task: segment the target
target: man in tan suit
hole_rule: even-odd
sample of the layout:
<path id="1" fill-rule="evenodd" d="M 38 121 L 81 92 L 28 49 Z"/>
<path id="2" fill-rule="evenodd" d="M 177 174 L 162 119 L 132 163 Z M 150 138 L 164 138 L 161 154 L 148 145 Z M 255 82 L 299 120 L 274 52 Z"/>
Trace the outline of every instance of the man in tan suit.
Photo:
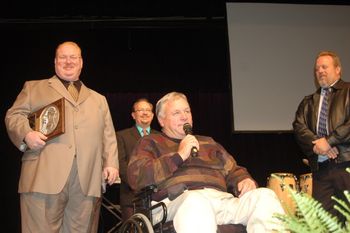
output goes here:
<path id="1" fill-rule="evenodd" d="M 101 182 L 105 179 L 108 184 L 112 184 L 118 176 L 118 157 L 116 136 L 107 101 L 104 96 L 86 87 L 79 79 L 83 64 L 83 60 L 81 56 L 81 50 L 75 42 L 64 42 L 57 47 L 54 62 L 56 75 L 48 79 L 26 82 L 22 90 L 13 105 L 7 112 L 5 121 L 9 137 L 16 147 L 23 151 L 22 164 L 19 186 L 22 226 L 22 232 L 48 233 L 53 232 L 89 232 L 93 213 L 93 209 L 96 198 L 101 196 Z M 65 102 L 65 133 L 49 140 L 43 133 L 32 129 L 29 124 L 28 115 L 63 97 Z M 76 88 L 75 99 L 68 90 L 71 83 Z"/>

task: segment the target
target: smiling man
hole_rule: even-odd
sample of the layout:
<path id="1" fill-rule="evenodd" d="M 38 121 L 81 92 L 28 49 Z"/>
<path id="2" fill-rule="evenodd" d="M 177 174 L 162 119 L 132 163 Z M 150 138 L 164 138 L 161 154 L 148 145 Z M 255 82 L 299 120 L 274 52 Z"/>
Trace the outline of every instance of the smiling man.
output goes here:
<path id="1" fill-rule="evenodd" d="M 272 190 L 265 188 L 257 188 L 256 183 L 245 168 L 238 165 L 232 156 L 219 144 L 210 137 L 186 134 L 183 128 L 185 124 L 193 125 L 191 109 L 185 95 L 177 92 L 170 92 L 159 100 L 156 107 L 157 118 L 162 128 L 162 134 L 154 134 L 140 139 L 132 153 L 128 167 L 128 178 L 130 186 L 135 190 L 140 190 L 145 187 L 154 184 L 158 186 L 158 190 L 153 196 L 154 204 L 162 200 L 167 206 L 167 221 L 173 220 L 174 226 L 177 233 L 217 233 L 217 225 L 234 224 L 246 224 L 248 232 L 272 232 L 274 226 L 272 217 L 273 213 L 284 213 L 276 194 Z M 155 210 L 153 221 L 158 222 L 162 217 L 162 213 Z M 193 147 L 198 148 L 198 155 L 194 156 L 191 152 Z"/>
<path id="2" fill-rule="evenodd" d="M 350 84 L 341 80 L 341 65 L 339 57 L 334 52 L 325 51 L 318 54 L 315 61 L 314 74 L 320 87 L 316 92 L 304 98 L 298 107 L 293 125 L 296 139 L 308 161 L 313 174 L 313 191 L 312 196 L 323 204 L 324 208 L 333 214 L 343 218 L 333 207 L 335 203 L 330 197 L 333 196 L 346 200 L 343 194 L 343 190 L 350 190 L 350 174 L 344 170 L 350 166 Z"/>
<path id="3" fill-rule="evenodd" d="M 145 98 L 141 98 L 134 103 L 132 107 L 131 115 L 135 122 L 135 125 L 130 128 L 124 129 L 117 132 L 118 146 L 118 150 L 120 169 L 121 182 L 120 191 L 120 202 L 122 213 L 122 219 L 127 220 L 133 213 L 133 208 L 132 199 L 134 198 L 134 194 L 127 182 L 127 176 L 126 171 L 128 162 L 132 151 L 135 145 L 140 138 L 148 135 L 152 133 L 160 133 L 150 127 L 154 116 L 153 109 L 153 105 Z"/>
<path id="4" fill-rule="evenodd" d="M 118 160 L 116 136 L 111 116 L 106 98 L 100 94 L 85 86 L 79 79 L 83 64 L 83 60 L 80 47 L 75 42 L 64 42 L 57 47 L 54 61 L 56 74 L 52 78 L 25 82 L 24 86 L 13 105 L 7 112 L 5 119 L 8 134 L 14 145 L 23 152 L 21 174 L 19 184 L 22 232 L 51 233 L 73 233 L 78 232 L 85 233 L 90 231 L 93 208 L 97 199 L 101 194 L 101 187 L 102 179 L 106 180 L 109 184 L 113 184 L 118 176 Z M 32 129 L 27 118 L 29 114 L 38 110 L 61 98 L 64 98 L 65 113 L 64 120 L 65 130 L 63 134 L 49 140 L 43 133 Z M 69 88 L 73 88 L 72 95 Z"/>

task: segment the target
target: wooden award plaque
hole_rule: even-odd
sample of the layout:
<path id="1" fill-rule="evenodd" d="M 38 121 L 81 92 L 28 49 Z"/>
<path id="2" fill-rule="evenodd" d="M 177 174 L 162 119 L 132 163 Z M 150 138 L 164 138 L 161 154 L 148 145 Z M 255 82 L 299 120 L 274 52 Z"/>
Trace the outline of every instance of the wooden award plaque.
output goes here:
<path id="1" fill-rule="evenodd" d="M 30 126 L 33 130 L 38 131 L 42 133 L 49 138 L 46 139 L 49 140 L 64 133 L 65 131 L 65 102 L 64 98 L 62 98 L 30 114 L 28 118 Z"/>

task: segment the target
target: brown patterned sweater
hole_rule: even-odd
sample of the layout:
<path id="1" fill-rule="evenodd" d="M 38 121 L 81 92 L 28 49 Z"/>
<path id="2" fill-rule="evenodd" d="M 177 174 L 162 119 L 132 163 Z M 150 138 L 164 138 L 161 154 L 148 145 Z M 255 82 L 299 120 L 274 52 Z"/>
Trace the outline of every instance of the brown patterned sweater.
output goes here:
<path id="1" fill-rule="evenodd" d="M 232 156 L 219 144 L 209 137 L 195 135 L 199 142 L 200 148 L 198 157 L 190 157 L 184 162 L 177 152 L 179 144 L 181 140 L 170 138 L 163 133 L 151 135 L 144 137 L 139 141 L 131 155 L 128 166 L 128 181 L 130 186 L 137 191 L 149 185 L 155 184 L 158 188 L 158 192 L 153 197 L 154 200 L 159 201 L 167 197 L 174 199 L 186 189 L 190 190 L 208 187 L 237 194 L 237 183 L 246 178 L 252 178 L 245 168 L 238 165 Z"/>

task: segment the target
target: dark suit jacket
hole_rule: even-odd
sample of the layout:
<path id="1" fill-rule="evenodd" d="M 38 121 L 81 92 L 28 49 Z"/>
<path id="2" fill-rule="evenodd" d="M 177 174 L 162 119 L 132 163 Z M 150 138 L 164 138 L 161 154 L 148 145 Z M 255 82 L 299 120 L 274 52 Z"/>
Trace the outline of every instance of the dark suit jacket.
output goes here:
<path id="1" fill-rule="evenodd" d="M 347 161 L 350 161 L 350 84 L 341 80 L 339 80 L 332 88 L 329 99 L 329 108 L 328 121 L 329 135 L 326 137 L 329 143 L 332 147 L 336 146 L 339 151 L 338 157 L 335 162 L 339 163 Z M 318 170 L 317 156 L 313 151 L 313 146 L 312 141 L 317 139 L 317 124 L 320 95 L 320 89 L 313 94 L 305 97 L 298 107 L 293 125 L 294 130 L 297 142 L 300 146 L 303 152 L 308 158 L 312 172 Z"/>
<path id="2" fill-rule="evenodd" d="M 128 184 L 126 170 L 127 172 L 127 166 L 132 151 L 137 142 L 141 137 L 135 125 L 133 127 L 122 130 L 117 132 L 118 148 L 119 165 L 120 171 L 119 169 L 121 179 L 120 194 L 120 204 L 123 206 L 128 205 L 132 205 L 132 200 L 134 196 L 133 193 Z M 158 131 L 151 129 L 151 133 L 159 133 Z"/>

